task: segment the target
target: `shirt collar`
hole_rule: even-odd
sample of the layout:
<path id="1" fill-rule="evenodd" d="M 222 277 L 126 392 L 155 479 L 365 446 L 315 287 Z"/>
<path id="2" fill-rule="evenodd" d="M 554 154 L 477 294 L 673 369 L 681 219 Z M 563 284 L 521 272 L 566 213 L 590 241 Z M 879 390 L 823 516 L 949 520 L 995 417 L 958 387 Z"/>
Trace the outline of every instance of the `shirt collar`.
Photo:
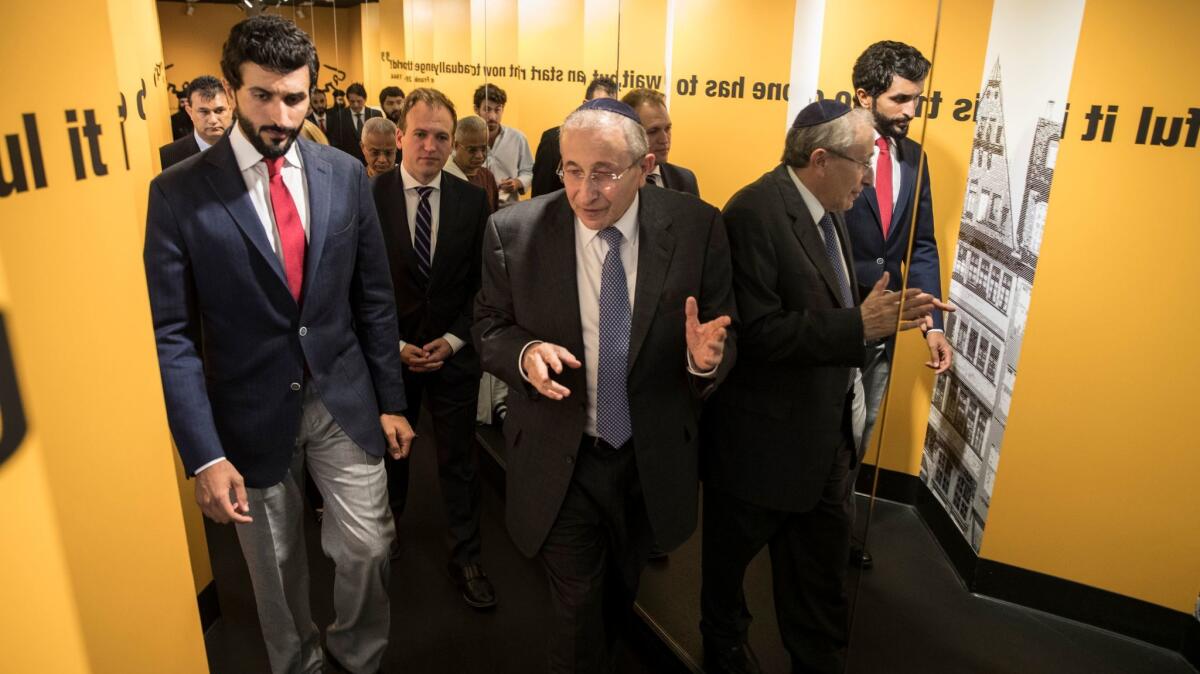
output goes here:
<path id="1" fill-rule="evenodd" d="M 661 164 L 656 163 L 654 169 L 647 175 L 653 175 L 661 177 L 662 175 L 661 168 Z"/>
<path id="2" fill-rule="evenodd" d="M 197 131 L 193 130 L 193 136 L 200 150 L 202 151 L 206 150 L 211 147 L 211 144 L 204 140 Z"/>
<path id="3" fill-rule="evenodd" d="M 468 178 L 463 170 L 456 163 L 452 153 L 450 157 L 447 161 L 443 169 L 444 171 L 464 180 L 468 180 Z"/>
<path id="4" fill-rule="evenodd" d="M 640 199 L 640 192 L 635 197 L 628 209 L 612 226 L 619 230 L 627 243 L 631 244 L 636 241 L 638 230 L 638 222 L 637 217 Z M 594 230 L 585 226 L 577 216 L 575 218 L 576 234 L 585 249 L 599 235 L 599 230 Z"/>
<path id="5" fill-rule="evenodd" d="M 414 189 L 422 184 L 406 170 L 401 161 L 397 167 L 401 174 L 402 180 L 405 190 Z M 440 190 L 440 185 L 442 177 L 440 171 L 431 182 L 424 186 L 433 188 L 435 190 Z"/>
<path id="6" fill-rule="evenodd" d="M 229 134 L 232 148 L 239 170 L 243 172 L 257 165 L 262 164 L 264 158 L 245 136 L 240 124 L 235 123 L 233 132 Z M 291 167 L 302 168 L 301 156 L 298 149 L 299 143 L 299 137 L 292 143 L 284 157 L 284 164 Z"/>
<path id="7" fill-rule="evenodd" d="M 824 217 L 827 212 L 816 197 L 801 181 L 792 167 L 787 167 L 788 174 L 797 188 L 809 212 L 813 218 L 814 223 L 818 223 Z"/>

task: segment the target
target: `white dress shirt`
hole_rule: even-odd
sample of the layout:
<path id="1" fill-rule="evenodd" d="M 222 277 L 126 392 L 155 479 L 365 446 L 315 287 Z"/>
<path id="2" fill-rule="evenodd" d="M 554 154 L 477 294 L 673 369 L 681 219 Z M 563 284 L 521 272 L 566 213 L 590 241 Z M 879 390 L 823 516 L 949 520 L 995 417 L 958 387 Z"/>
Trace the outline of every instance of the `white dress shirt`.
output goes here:
<path id="1" fill-rule="evenodd" d="M 240 173 L 273 252 L 282 259 L 279 246 L 279 238 L 271 204 L 268 170 L 262 156 L 244 135 L 240 126 L 236 125 L 230 135 L 231 145 Z M 309 230 L 307 187 L 297 141 L 293 143 L 285 155 L 281 171 L 284 183 L 292 197 L 307 239 Z M 214 464 L 227 459 L 221 457 L 199 467 L 195 472 L 196 476 Z"/>
<path id="2" fill-rule="evenodd" d="M 851 368 L 848 390 L 852 389 L 854 394 L 852 402 L 852 431 L 855 448 L 860 447 L 865 427 L 866 417 L 865 394 L 862 382 L 861 370 L 857 368 Z M 826 210 L 812 192 L 806 187 L 793 170 L 789 168 L 788 172 L 813 218 L 815 223 L 825 216 Z M 853 287 L 848 273 L 844 244 L 839 233 L 838 251 L 843 261 L 843 277 L 846 281 L 848 287 Z M 824 243 L 824 234 L 820 226 L 816 224 L 817 231 Z M 836 225 L 833 231 L 838 232 Z"/>
<path id="3" fill-rule="evenodd" d="M 410 240 L 415 246 L 417 211 L 420 200 L 420 196 L 416 188 L 423 185 L 405 169 L 404 164 L 400 163 L 397 168 L 400 173 L 404 187 L 406 206 L 407 221 L 409 228 Z M 440 171 L 429 183 L 424 185 L 434 189 L 429 193 L 428 200 L 431 210 L 430 259 L 431 267 L 436 252 L 440 221 L 440 200 L 442 176 Z M 458 352 L 466 342 L 452 334 L 446 333 L 442 336 L 449 344 L 453 354 Z M 401 350 L 407 342 L 400 340 Z M 424 345 L 415 345 L 419 347 Z"/>
<path id="4" fill-rule="evenodd" d="M 520 130 L 502 125 L 499 134 L 489 150 L 484 166 L 490 169 L 498 183 L 511 178 L 517 178 L 523 186 L 523 191 L 528 192 L 531 186 L 533 171 L 533 159 L 527 139 Z M 500 206 L 504 207 L 517 201 L 516 194 L 505 199 L 506 192 L 501 192 Z"/>
<path id="5" fill-rule="evenodd" d="M 211 147 L 211 144 L 206 142 L 200 135 L 196 130 L 193 130 L 193 136 L 201 152 L 206 150 Z"/>

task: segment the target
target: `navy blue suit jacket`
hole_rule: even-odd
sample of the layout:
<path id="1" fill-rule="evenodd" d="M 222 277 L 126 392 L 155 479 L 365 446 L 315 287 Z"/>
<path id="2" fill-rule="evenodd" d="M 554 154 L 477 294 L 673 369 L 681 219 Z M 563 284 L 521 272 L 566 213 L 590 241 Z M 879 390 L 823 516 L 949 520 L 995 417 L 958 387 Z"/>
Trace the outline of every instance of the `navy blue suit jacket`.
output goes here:
<path id="1" fill-rule="evenodd" d="M 864 189 L 852 206 L 844 215 L 851 242 L 860 293 L 864 298 L 885 270 L 890 273 L 889 289 L 899 291 L 902 285 L 901 266 L 905 259 L 914 207 L 919 192 L 919 204 L 907 287 L 918 288 L 942 299 L 939 257 L 934 231 L 929 172 L 927 161 L 919 190 L 915 189 L 919 161 L 925 157 L 919 144 L 905 137 L 898 142 L 898 156 L 900 160 L 900 187 L 886 241 L 883 235 L 875 189 Z M 934 311 L 934 328 L 943 328 L 941 312 Z"/>
<path id="2" fill-rule="evenodd" d="M 394 297 L 381 230 L 363 167 L 343 152 L 298 139 L 309 198 L 309 238 L 300 306 L 288 291 L 283 266 L 271 247 L 239 171 L 228 136 L 206 152 L 186 159 L 151 181 L 144 258 L 169 424 L 188 473 L 223 455 L 242 473 L 248 487 L 261 488 L 279 483 L 287 473 L 299 429 L 305 374 L 334 418 L 355 443 L 372 455 L 381 456 L 387 446 L 379 422 L 380 411 L 400 413 L 405 407 Z"/>

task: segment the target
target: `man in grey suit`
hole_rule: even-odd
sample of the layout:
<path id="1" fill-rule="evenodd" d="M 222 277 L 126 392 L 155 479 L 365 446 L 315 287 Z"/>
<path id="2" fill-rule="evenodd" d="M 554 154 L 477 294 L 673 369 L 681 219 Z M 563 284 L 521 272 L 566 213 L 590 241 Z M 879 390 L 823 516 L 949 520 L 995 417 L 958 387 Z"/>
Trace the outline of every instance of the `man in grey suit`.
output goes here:
<path id="1" fill-rule="evenodd" d="M 688 193 L 700 197 L 698 183 L 694 172 L 684 167 L 668 163 L 673 127 L 665 99 L 662 93 L 649 88 L 640 88 L 629 91 L 621 99 L 636 111 L 646 131 L 651 153 L 655 154 L 656 164 L 654 169 L 647 177 L 646 183 Z"/>
<path id="2" fill-rule="evenodd" d="M 776 612 L 783 642 L 791 657 L 793 672 L 841 673 L 844 665 L 848 611 L 844 585 L 850 534 L 850 472 L 857 462 L 857 442 L 865 417 L 858 369 L 865 361 L 864 343 L 895 333 L 900 317 L 900 293 L 886 293 L 887 273 L 860 303 L 850 245 L 842 214 L 871 182 L 872 127 L 870 114 L 827 99 L 802 109 L 787 137 L 781 164 L 735 194 L 724 210 L 733 254 L 735 288 L 742 324 L 739 364 L 706 408 L 702 428 L 705 488 L 701 600 L 706 672 L 751 673 L 760 671 L 746 641 L 750 620 L 742 587 L 746 567 L 764 546 L 770 551 Z M 916 327 L 933 309 L 933 298 L 917 288 L 905 291 L 902 329 Z"/>
<path id="3" fill-rule="evenodd" d="M 693 532 L 697 520 L 698 414 L 702 400 L 724 377 L 734 362 L 734 306 L 728 245 L 719 212 L 688 194 L 642 186 L 655 161 L 634 110 L 610 98 L 586 102 L 565 120 L 560 137 L 565 189 L 497 212 L 485 231 L 482 286 L 476 305 L 474 334 L 484 368 L 510 385 L 510 411 L 506 421 L 507 525 L 521 552 L 540 556 L 549 580 L 554 617 L 550 630 L 551 672 L 608 672 L 612 643 L 630 612 L 651 543 L 674 549 Z"/>
<path id="4" fill-rule="evenodd" d="M 388 506 L 382 453 L 405 457 L 414 434 L 407 421 L 394 299 L 383 238 L 362 165 L 334 149 L 297 139 L 317 73 L 317 54 L 307 35 L 287 19 L 262 14 L 235 24 L 223 49 L 222 68 L 238 104 L 238 126 L 205 153 L 187 159 L 151 182 L 144 257 L 168 420 L 184 466 L 196 480 L 196 499 L 207 516 L 220 523 L 233 522 L 250 574 L 272 672 L 318 672 L 324 669 L 321 636 L 311 617 L 301 498 L 305 462 L 325 500 L 321 545 L 335 565 L 333 600 L 336 618 L 325 634 L 325 654 L 350 672 L 377 671 L 389 635 L 388 554 L 395 530 Z"/>

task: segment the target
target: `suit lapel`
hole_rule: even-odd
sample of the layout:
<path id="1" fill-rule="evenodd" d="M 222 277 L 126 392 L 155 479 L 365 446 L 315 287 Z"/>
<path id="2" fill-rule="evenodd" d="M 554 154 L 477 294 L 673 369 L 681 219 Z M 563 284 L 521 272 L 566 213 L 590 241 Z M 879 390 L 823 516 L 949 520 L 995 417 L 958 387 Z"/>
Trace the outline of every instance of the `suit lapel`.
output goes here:
<path id="1" fill-rule="evenodd" d="M 788 174 L 789 168 L 781 164 L 775 171 L 775 176 L 782 195 L 786 212 L 791 217 L 793 230 L 810 260 L 818 270 L 836 304 L 840 304 L 841 291 L 832 267 L 826 255 L 824 244 L 817 229 L 817 224 L 808 209 L 799 191 Z M 842 226 L 841 230 L 843 241 L 847 240 Z"/>
<path id="2" fill-rule="evenodd" d="M 297 140 L 304 168 L 309 200 L 309 236 L 307 252 L 305 256 L 304 287 L 304 297 L 312 285 L 320 262 L 328 232 L 332 193 L 332 183 L 329 163 L 320 157 L 307 145 L 307 141 Z"/>
<path id="3" fill-rule="evenodd" d="M 458 186 L 443 172 L 440 185 L 441 192 L 440 197 L 438 229 L 437 238 L 438 242 L 433 255 L 430 277 L 431 288 L 439 278 L 447 273 L 446 267 L 452 263 L 452 256 L 443 256 L 437 251 L 450 251 L 459 230 L 455 225 L 458 221 L 461 204 L 460 196 L 457 190 Z"/>
<path id="4" fill-rule="evenodd" d="M 892 221 L 889 230 L 889 240 L 896 231 L 903 229 L 901 219 L 907 209 L 901 206 L 909 203 L 914 189 L 917 168 L 916 163 L 916 157 L 912 157 L 913 152 L 905 152 L 905 144 L 901 140 L 897 145 L 897 151 L 900 155 L 899 159 L 900 171 L 900 187 L 897 200 L 893 206 Z"/>
<path id="5" fill-rule="evenodd" d="M 675 243 L 674 237 L 670 230 L 671 224 L 670 214 L 658 203 L 662 193 L 652 187 L 641 189 L 638 218 L 639 236 L 635 298 L 631 320 L 628 364 L 630 371 L 636 361 L 655 315 L 672 256 Z"/>
<path id="6" fill-rule="evenodd" d="M 874 184 L 870 188 L 864 189 L 862 193 L 869 206 L 869 209 L 873 216 L 875 225 L 875 233 L 876 231 L 881 239 L 882 235 L 881 219 L 877 194 Z"/>
<path id="7" fill-rule="evenodd" d="M 236 224 L 270 266 L 285 289 L 287 288 L 286 276 L 280 260 L 271 246 L 261 221 L 253 205 L 240 171 L 228 135 L 211 148 L 204 156 L 210 166 L 206 177 L 210 186 L 215 192 Z"/>
<path id="8" fill-rule="evenodd" d="M 534 247 L 540 277 L 554 280 L 542 286 L 545 291 L 544 306 L 553 308 L 554 320 L 558 327 L 557 334 L 563 336 L 563 345 L 574 355 L 582 361 L 584 352 L 578 292 L 574 215 L 568 204 L 565 193 L 559 193 L 554 205 L 548 208 L 543 231 L 537 235 L 543 244 Z"/>

